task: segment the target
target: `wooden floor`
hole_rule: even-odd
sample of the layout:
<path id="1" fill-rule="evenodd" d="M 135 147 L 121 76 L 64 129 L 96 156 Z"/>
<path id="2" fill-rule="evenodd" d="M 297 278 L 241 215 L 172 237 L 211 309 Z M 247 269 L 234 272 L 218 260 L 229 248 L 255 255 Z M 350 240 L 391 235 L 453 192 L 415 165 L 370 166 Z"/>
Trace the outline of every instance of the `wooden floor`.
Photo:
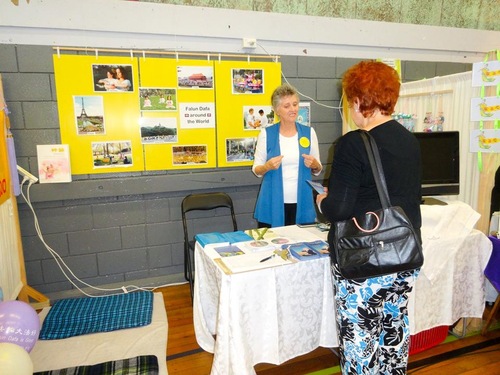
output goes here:
<path id="1" fill-rule="evenodd" d="M 484 336 L 477 334 L 469 335 L 464 338 L 458 339 L 451 336 L 443 343 L 435 347 L 410 356 L 408 374 L 428 375 L 435 374 L 500 375 L 500 313 L 496 317 L 492 324 L 493 328 Z M 209 375 L 213 356 L 199 348 L 195 338 L 192 317 L 192 307 L 188 284 L 162 288 L 157 290 L 163 293 L 168 320 L 167 366 L 169 375 Z M 301 375 L 313 373 L 317 375 L 330 375 L 339 374 L 338 359 L 330 349 L 324 348 L 319 348 L 309 354 L 295 358 L 281 365 L 261 364 L 255 366 L 257 375 Z"/>

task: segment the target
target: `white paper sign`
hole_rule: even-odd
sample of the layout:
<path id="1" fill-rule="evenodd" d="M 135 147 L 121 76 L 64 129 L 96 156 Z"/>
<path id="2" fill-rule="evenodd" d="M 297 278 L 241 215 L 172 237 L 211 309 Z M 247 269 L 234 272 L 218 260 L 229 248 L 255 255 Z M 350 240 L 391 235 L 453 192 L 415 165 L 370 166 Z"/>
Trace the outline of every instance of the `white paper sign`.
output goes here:
<path id="1" fill-rule="evenodd" d="M 483 98 L 471 98 L 471 121 L 491 121 L 495 120 L 500 119 L 500 97 L 487 97 Z"/>
<path id="2" fill-rule="evenodd" d="M 215 128 L 215 107 L 214 103 L 210 102 L 208 103 L 179 103 L 180 127 L 183 128 Z"/>
<path id="3" fill-rule="evenodd" d="M 478 152 L 495 153 L 500 152 L 500 130 L 490 129 L 485 129 L 481 130 L 477 129 L 475 130 L 471 130 L 470 137 L 470 152 Z"/>
<path id="4" fill-rule="evenodd" d="M 472 78 L 472 87 L 490 86 L 494 86 L 500 83 L 500 61 L 490 61 L 486 62 L 473 63 Z"/>

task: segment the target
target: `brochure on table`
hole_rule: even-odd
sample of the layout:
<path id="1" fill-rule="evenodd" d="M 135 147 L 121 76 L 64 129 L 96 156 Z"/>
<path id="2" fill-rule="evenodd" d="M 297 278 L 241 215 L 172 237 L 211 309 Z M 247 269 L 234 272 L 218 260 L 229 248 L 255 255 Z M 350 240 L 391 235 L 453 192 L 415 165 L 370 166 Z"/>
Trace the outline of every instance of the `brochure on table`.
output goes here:
<path id="1" fill-rule="evenodd" d="M 301 242 L 297 243 L 287 246 L 287 248 L 290 252 L 292 256 L 301 261 L 310 260 L 329 256 L 329 246 L 325 241 L 321 240 L 315 240 L 317 241 Z"/>
<path id="2" fill-rule="evenodd" d="M 252 234 L 251 240 L 236 242 L 230 241 L 204 244 L 204 252 L 227 274 L 237 273 L 291 264 L 303 261 L 309 261 L 329 256 L 327 242 L 323 239 L 320 231 L 315 232 L 294 226 L 269 229 L 265 233 L 262 229 L 246 231 Z M 238 238 L 244 238 L 240 234 Z"/>

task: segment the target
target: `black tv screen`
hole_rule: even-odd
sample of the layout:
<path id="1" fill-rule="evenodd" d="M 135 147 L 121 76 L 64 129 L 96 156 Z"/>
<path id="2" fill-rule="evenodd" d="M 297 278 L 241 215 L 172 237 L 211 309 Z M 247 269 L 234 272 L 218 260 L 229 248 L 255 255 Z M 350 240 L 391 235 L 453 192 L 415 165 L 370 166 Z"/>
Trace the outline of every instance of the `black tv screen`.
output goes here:
<path id="1" fill-rule="evenodd" d="M 449 195 L 458 195 L 460 191 L 459 181 L 460 177 L 459 131 L 448 131 L 446 132 L 415 132 L 414 134 L 419 141 L 420 145 L 422 161 L 422 196 Z"/>

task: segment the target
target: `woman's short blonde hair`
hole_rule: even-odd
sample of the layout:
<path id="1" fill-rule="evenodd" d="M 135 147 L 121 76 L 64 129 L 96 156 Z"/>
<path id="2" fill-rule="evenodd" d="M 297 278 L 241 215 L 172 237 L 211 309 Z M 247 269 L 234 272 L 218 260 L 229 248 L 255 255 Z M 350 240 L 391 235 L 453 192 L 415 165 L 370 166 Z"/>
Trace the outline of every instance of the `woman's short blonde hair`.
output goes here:
<path id="1" fill-rule="evenodd" d="M 291 85 L 287 83 L 286 83 L 277 87 L 274 91 L 271 97 L 271 103 L 274 110 L 276 111 L 281 102 L 281 99 L 288 96 L 296 96 L 298 100 L 299 97 L 297 89 Z"/>

